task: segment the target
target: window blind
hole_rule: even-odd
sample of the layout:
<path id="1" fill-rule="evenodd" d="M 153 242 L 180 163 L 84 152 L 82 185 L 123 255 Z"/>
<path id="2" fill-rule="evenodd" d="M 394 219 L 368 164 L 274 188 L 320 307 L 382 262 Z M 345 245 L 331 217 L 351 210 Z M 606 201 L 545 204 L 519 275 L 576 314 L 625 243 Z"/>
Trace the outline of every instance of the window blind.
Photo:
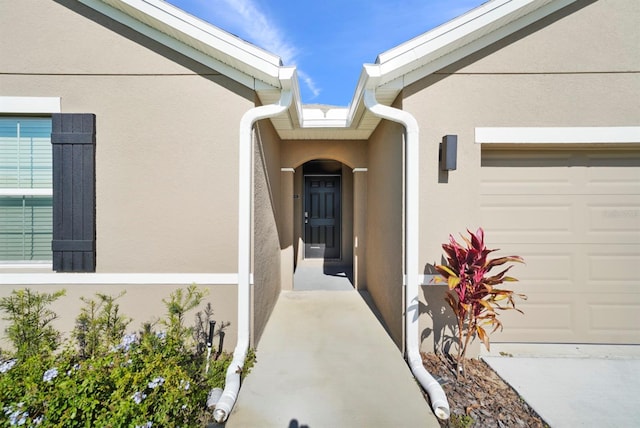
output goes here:
<path id="1" fill-rule="evenodd" d="M 0 261 L 42 261 L 51 260 L 52 220 L 52 199 L 51 195 L 52 177 L 51 118 L 28 118 L 0 117 Z"/>

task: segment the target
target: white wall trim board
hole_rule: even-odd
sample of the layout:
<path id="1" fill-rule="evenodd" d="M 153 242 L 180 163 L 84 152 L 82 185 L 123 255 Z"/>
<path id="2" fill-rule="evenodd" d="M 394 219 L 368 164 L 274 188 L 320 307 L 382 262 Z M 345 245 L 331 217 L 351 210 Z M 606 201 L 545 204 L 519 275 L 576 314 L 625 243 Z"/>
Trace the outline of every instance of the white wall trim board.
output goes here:
<path id="1" fill-rule="evenodd" d="M 7 285 L 46 285 L 99 284 L 151 284 L 155 285 L 166 284 L 184 284 L 211 285 L 236 285 L 238 281 L 238 273 L 192 273 L 53 273 L 0 273 L 0 284 Z M 253 274 L 249 280 L 253 285 Z M 25 268 L 31 266 L 20 265 Z"/>
<path id="2" fill-rule="evenodd" d="M 295 173 L 295 168 L 281 168 L 281 172 L 290 172 Z"/>
<path id="3" fill-rule="evenodd" d="M 475 143 L 480 144 L 606 144 L 623 144 L 640 143 L 640 126 L 620 126 L 616 127 L 475 127 Z"/>
<path id="4" fill-rule="evenodd" d="M 60 97 L 28 97 L 6 96 L 0 96 L 0 112 L 4 113 L 25 114 L 39 114 L 61 113 L 61 101 Z"/>
<path id="5" fill-rule="evenodd" d="M 364 172 L 368 172 L 368 168 L 354 168 L 353 171 L 353 173 Z"/>

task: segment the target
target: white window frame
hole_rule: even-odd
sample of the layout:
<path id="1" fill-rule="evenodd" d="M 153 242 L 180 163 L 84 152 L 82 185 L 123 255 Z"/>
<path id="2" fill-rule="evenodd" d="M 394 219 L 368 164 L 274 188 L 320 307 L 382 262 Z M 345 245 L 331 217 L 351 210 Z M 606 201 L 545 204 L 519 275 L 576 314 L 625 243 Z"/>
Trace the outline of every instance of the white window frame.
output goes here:
<path id="1" fill-rule="evenodd" d="M 30 97 L 0 96 L 0 114 L 5 115 L 14 115 L 35 114 L 48 115 L 61 112 L 61 97 Z M 49 189 L 0 189 L 0 196 L 53 196 L 53 188 Z M 30 262 L 10 263 L 0 263 L 0 270 L 23 268 L 28 269 L 39 268 L 52 270 L 52 263 L 48 261 L 47 262 L 29 261 Z"/>

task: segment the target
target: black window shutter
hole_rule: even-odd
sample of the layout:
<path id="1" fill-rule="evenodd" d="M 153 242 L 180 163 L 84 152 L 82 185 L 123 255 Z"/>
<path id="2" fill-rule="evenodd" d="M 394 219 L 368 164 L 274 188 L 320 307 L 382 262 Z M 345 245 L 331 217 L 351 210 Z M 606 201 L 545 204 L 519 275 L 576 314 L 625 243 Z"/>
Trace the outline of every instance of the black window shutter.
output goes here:
<path id="1" fill-rule="evenodd" d="M 53 270 L 59 272 L 95 272 L 96 260 L 95 191 L 95 153 L 96 133 L 95 129 L 96 119 L 94 114 L 65 114 L 52 114 L 52 133 L 51 137 L 53 160 Z"/>

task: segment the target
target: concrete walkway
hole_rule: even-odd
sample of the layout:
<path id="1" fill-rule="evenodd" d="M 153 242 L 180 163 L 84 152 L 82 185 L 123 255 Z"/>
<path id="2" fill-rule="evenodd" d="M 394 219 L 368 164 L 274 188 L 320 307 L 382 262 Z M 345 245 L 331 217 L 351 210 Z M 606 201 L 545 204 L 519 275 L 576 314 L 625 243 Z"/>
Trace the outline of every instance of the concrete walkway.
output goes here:
<path id="1" fill-rule="evenodd" d="M 440 427 L 399 351 L 358 292 L 352 289 L 348 291 L 333 291 L 319 290 L 282 292 L 263 334 L 257 349 L 257 362 L 241 388 L 237 402 L 226 424 L 226 428 L 271 427 L 285 428 L 396 427 Z"/>

